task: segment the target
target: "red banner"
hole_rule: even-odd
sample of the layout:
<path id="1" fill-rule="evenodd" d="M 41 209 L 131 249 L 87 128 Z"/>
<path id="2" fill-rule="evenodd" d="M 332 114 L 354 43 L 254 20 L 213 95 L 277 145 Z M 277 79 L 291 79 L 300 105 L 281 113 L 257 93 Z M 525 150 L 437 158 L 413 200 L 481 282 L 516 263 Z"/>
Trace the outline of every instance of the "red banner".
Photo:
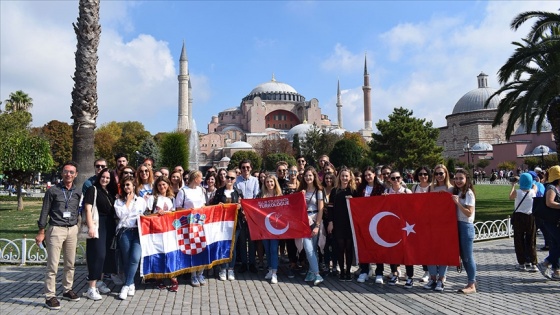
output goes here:
<path id="1" fill-rule="evenodd" d="M 353 230 L 355 251 L 359 262 L 366 263 L 381 263 L 415 265 L 442 265 L 455 266 L 459 265 L 459 250 L 456 208 L 449 193 L 434 193 L 410 194 L 398 194 L 360 198 L 350 198 L 348 206 Z"/>
<path id="2" fill-rule="evenodd" d="M 284 239 L 307 238 L 311 237 L 311 232 L 307 215 L 307 211 L 305 199 L 303 193 L 296 193 L 288 195 L 268 198 L 254 199 L 242 199 L 241 204 L 247 220 L 251 238 L 252 240 L 273 239 Z"/>

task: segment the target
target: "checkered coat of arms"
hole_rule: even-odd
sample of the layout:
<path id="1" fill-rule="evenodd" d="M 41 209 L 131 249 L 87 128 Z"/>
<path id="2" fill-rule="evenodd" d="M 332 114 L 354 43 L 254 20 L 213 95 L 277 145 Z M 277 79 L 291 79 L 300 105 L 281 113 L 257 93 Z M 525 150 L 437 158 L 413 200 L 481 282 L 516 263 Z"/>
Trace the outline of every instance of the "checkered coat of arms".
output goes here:
<path id="1" fill-rule="evenodd" d="M 184 216 L 179 219 L 180 224 L 177 228 L 178 243 L 180 251 L 185 254 L 190 255 L 194 255 L 198 254 L 202 252 L 206 249 L 207 242 L 204 230 L 204 219 L 199 214 L 195 215 Z"/>

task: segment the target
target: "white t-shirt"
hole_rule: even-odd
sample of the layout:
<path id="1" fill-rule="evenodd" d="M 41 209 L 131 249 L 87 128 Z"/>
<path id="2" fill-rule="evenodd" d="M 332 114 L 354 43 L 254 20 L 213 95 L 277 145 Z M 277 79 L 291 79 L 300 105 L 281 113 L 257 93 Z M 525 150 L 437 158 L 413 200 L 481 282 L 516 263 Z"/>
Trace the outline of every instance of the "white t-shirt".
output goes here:
<path id="1" fill-rule="evenodd" d="M 151 195 L 152 193 L 152 185 L 150 184 L 143 184 L 141 189 L 140 189 L 138 194 L 140 197 L 144 197 L 146 195 Z"/>
<path id="2" fill-rule="evenodd" d="M 206 202 L 206 195 L 202 187 L 198 186 L 194 188 L 191 188 L 187 186 L 183 186 L 179 191 L 175 200 L 175 209 L 181 208 L 185 209 L 198 208 L 205 206 Z"/>
<path id="3" fill-rule="evenodd" d="M 410 189 L 406 188 L 403 184 L 396 192 L 392 187 L 387 188 L 385 192 L 388 194 L 408 194 L 412 193 Z"/>
<path id="4" fill-rule="evenodd" d="M 536 195 L 535 191 L 532 189 L 528 190 L 528 193 L 522 190 L 517 188 L 516 193 L 517 193 L 514 205 L 514 209 L 518 209 L 515 212 L 523 213 L 528 215 L 532 214 L 532 211 L 533 199 Z M 520 204 L 521 200 L 523 200 L 524 201 Z M 525 198 L 526 193 L 528 194 Z"/>
<path id="5" fill-rule="evenodd" d="M 159 196 L 158 195 L 157 200 L 156 208 L 158 207 L 164 210 L 166 205 L 167 207 L 167 211 L 175 211 L 175 207 L 173 202 L 171 198 L 164 196 Z M 156 198 L 152 195 L 150 195 L 147 201 L 147 207 L 152 213 L 156 213 L 157 211 L 153 208 L 154 204 L 154 199 Z"/>
<path id="6" fill-rule="evenodd" d="M 459 199 L 459 203 L 464 206 L 462 207 L 468 206 L 472 206 L 473 208 L 473 212 L 471 216 L 467 217 L 459 208 L 459 206 L 456 206 L 457 215 L 458 221 L 460 221 L 470 223 L 474 223 L 475 214 L 474 210 L 475 204 L 475 197 L 473 191 L 469 189 L 466 194 L 464 199 L 460 198 Z"/>
<path id="7" fill-rule="evenodd" d="M 323 200 L 323 192 L 320 190 L 315 190 L 313 191 L 306 191 L 305 198 L 307 206 L 307 211 L 311 212 L 312 211 L 318 211 L 318 204 L 317 200 Z"/>

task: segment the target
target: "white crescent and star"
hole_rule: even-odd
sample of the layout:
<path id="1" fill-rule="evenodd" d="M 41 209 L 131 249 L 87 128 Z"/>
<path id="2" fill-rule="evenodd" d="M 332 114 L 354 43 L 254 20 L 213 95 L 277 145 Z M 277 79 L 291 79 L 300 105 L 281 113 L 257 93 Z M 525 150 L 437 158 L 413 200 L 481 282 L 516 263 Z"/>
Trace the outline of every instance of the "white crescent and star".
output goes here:
<path id="1" fill-rule="evenodd" d="M 276 235 L 280 235 L 285 233 L 289 228 L 289 222 L 286 227 L 282 229 L 277 229 L 273 227 L 270 221 L 270 217 L 276 212 L 272 212 L 267 215 L 265 219 L 265 226 L 266 228 L 271 234 Z"/>
<path id="2" fill-rule="evenodd" d="M 386 241 L 380 237 L 378 231 L 378 227 L 379 221 L 383 218 L 387 216 L 392 216 L 400 219 L 398 216 L 391 212 L 386 211 L 382 211 L 374 216 L 370 221 L 369 228 L 370 234 L 375 243 L 381 246 L 389 248 L 398 245 L 402 239 L 396 242 L 391 243 Z M 407 237 L 411 233 L 415 233 L 414 228 L 415 224 L 410 224 L 406 221 L 406 226 L 401 229 L 407 232 Z"/>

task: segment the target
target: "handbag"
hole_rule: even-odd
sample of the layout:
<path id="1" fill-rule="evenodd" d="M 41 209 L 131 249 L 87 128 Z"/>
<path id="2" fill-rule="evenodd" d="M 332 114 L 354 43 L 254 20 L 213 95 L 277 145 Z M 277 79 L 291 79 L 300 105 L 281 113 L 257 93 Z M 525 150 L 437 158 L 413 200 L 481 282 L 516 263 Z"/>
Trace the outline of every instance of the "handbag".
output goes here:
<path id="1" fill-rule="evenodd" d="M 558 223 L 560 222 L 560 209 L 554 209 L 547 206 L 546 203 L 545 197 L 533 197 L 533 203 L 532 214 L 536 217 L 541 219 L 547 222 Z"/>
<path id="2" fill-rule="evenodd" d="M 86 211 L 82 212 L 82 216 L 78 236 L 79 239 L 83 240 L 92 238 L 89 234 L 89 228 L 87 222 L 86 213 L 84 212 Z M 96 203 L 97 197 L 97 190 L 95 186 L 91 186 L 94 188 L 94 201 L 92 207 L 92 217 L 94 225 L 94 229 L 96 230 L 95 234 L 96 238 L 98 235 L 99 215 Z"/>
<path id="3" fill-rule="evenodd" d="M 516 211 L 517 211 L 519 207 L 527 196 L 529 192 L 530 191 L 527 191 L 522 199 L 514 210 L 511 216 L 511 223 L 513 226 L 514 222 L 514 215 Z"/>

